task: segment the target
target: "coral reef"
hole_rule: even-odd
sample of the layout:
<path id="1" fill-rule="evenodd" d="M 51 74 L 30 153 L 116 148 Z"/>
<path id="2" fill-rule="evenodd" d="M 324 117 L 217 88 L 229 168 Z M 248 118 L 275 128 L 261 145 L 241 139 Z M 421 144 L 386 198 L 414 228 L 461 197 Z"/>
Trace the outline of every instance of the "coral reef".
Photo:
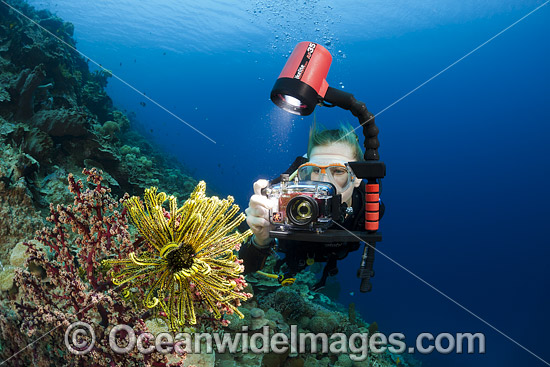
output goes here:
<path id="1" fill-rule="evenodd" d="M 126 114 L 114 108 L 105 90 L 110 73 L 104 71 L 90 72 L 86 60 L 65 45 L 37 27 L 29 27 L 29 21 L 3 4 L 0 13 L 0 216 L 0 262 L 6 264 L 0 270 L 0 354 L 3 359 L 10 358 L 7 364 L 16 366 L 85 365 L 148 365 L 167 366 L 164 356 L 114 355 L 108 349 L 106 326 L 121 322 L 133 325 L 135 330 L 143 332 L 148 329 L 132 303 L 111 290 L 114 286 L 105 277 L 105 269 L 99 265 L 109 247 L 116 246 L 121 255 L 129 255 L 113 233 L 125 237 L 127 230 L 115 224 L 125 220 L 103 212 L 104 223 L 90 221 L 94 215 L 71 222 L 75 207 L 55 205 L 73 200 L 71 194 L 65 189 L 67 172 L 78 172 L 90 164 L 105 169 L 103 176 L 120 197 L 124 192 L 139 193 L 146 187 L 155 185 L 186 198 L 197 182 L 185 173 L 182 164 L 175 163 L 131 128 L 132 124 Z M 64 330 L 69 323 L 78 320 L 100 323 L 98 339 L 104 347 L 95 349 L 87 356 L 70 355 L 62 343 Z M 46 11 L 36 11 L 22 0 L 12 0 L 10 4 L 74 48 L 73 26 Z M 142 152 L 136 156 L 138 163 L 126 160 L 120 150 L 126 144 Z M 33 233 L 43 227 L 45 214 L 55 222 L 49 231 L 42 229 L 40 241 L 29 240 Z M 29 348 L 24 347 L 41 335 L 45 336 Z M 78 233 L 90 224 L 89 234 Z M 56 236 L 61 232 L 68 236 L 65 240 Z M 172 358 L 169 362 L 178 364 L 181 358 Z M 52 327 L 58 328 L 45 335 Z M 74 177 L 71 186 L 78 182 Z"/>
<path id="2" fill-rule="evenodd" d="M 69 189 L 75 198 L 71 205 L 50 205 L 50 214 L 47 219 L 52 225 L 37 232 L 36 240 L 26 242 L 15 247 L 10 258 L 15 265 L 13 283 L 7 298 L 3 300 L 0 328 L 1 341 L 0 356 L 14 366 L 36 365 L 41 366 L 59 365 L 114 366 L 124 365 L 141 366 L 167 366 L 165 356 L 158 354 L 138 354 L 118 355 L 110 349 L 108 327 L 120 324 L 131 325 L 137 334 L 148 331 L 144 321 L 147 315 L 141 314 L 129 303 L 122 298 L 109 280 L 101 264 L 106 255 L 113 252 L 123 257 L 136 250 L 138 244 L 142 247 L 148 245 L 132 241 L 125 210 L 118 211 L 120 203 L 110 195 L 110 189 L 102 184 L 101 173 L 94 169 L 83 171 L 92 187 L 85 189 L 81 180 L 77 181 L 69 174 Z M 96 341 L 90 354 L 70 354 L 61 343 L 67 326 L 78 321 L 94 325 Z M 123 345 L 128 340 L 128 335 L 117 334 L 117 342 Z M 22 245 L 28 249 L 22 255 Z M 26 348 L 32 341 L 34 347 Z"/>
<path id="3" fill-rule="evenodd" d="M 240 319 L 233 315 L 228 316 L 230 323 L 225 329 L 227 333 L 241 332 L 247 328 L 250 335 L 261 331 L 261 327 L 268 327 L 268 332 L 271 337 L 276 333 L 283 333 L 290 338 L 291 328 L 294 324 L 299 333 L 326 333 L 330 335 L 334 333 L 342 333 L 349 336 L 354 333 L 364 333 L 377 331 L 376 323 L 368 324 L 356 313 L 354 322 L 347 316 L 344 307 L 317 293 L 308 290 L 306 295 L 303 289 L 294 286 L 284 287 L 279 287 L 275 290 L 266 291 L 256 288 L 253 299 L 243 303 L 241 310 L 245 318 Z M 250 366 L 276 366 L 291 367 L 298 366 L 321 367 L 352 367 L 367 366 L 378 367 L 401 366 L 420 366 L 419 362 L 406 355 L 395 355 L 388 352 L 381 354 L 370 353 L 365 361 L 353 361 L 347 353 L 309 353 L 294 353 L 289 350 L 285 353 L 278 353 L 246 354 L 240 342 L 237 353 L 216 353 L 216 365 L 225 367 Z M 317 281 L 307 272 L 298 275 L 297 283 L 308 284 L 313 285 Z M 320 340 L 317 340 L 317 351 L 321 350 Z M 309 341 L 308 348 L 313 347 Z"/>
<path id="4" fill-rule="evenodd" d="M 352 304 L 346 308 L 323 294 L 309 290 L 317 281 L 314 273 L 308 270 L 297 274 L 295 284 L 282 288 L 277 281 L 255 274 L 250 274 L 246 277 L 249 284 L 249 291 L 253 293 L 253 298 L 243 304 L 241 311 L 245 317 L 241 320 L 232 315 L 228 317 L 231 323 L 225 328 L 228 333 L 240 332 L 245 327 L 254 332 L 259 332 L 261 327 L 265 326 L 269 327 L 269 335 L 280 333 L 290 336 L 292 324 L 296 326 L 298 332 L 333 335 L 339 333 L 349 336 L 355 333 L 372 335 L 379 330 L 376 321 L 370 324 L 365 322 Z M 278 354 L 270 353 L 258 355 L 254 359 L 240 351 L 230 357 L 226 355 L 217 355 L 216 359 L 220 366 L 277 366 L 290 367 L 297 366 L 320 367 L 367 366 L 378 367 L 401 366 L 420 366 L 419 362 L 407 355 L 395 355 L 387 351 L 381 354 L 370 353 L 365 361 L 353 361 L 347 353 L 294 353 Z M 264 271 L 272 271 L 276 260 L 269 257 Z M 317 339 L 318 352 L 321 346 Z M 311 349 L 311 343 L 307 344 Z"/>

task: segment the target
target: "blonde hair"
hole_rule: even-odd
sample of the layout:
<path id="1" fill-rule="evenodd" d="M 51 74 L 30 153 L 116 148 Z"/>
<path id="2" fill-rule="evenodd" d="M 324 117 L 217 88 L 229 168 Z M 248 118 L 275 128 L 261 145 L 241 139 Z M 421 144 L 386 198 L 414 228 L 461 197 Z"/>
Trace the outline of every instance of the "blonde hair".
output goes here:
<path id="1" fill-rule="evenodd" d="M 364 161 L 364 154 L 362 149 L 359 144 L 358 136 L 356 135 L 352 126 L 348 123 L 340 123 L 339 129 L 327 129 L 323 127 L 319 128 L 315 120 L 311 128 L 310 128 L 307 154 L 308 160 L 311 155 L 311 151 L 318 146 L 324 146 L 339 142 L 346 143 L 352 148 L 354 159 L 357 161 Z"/>

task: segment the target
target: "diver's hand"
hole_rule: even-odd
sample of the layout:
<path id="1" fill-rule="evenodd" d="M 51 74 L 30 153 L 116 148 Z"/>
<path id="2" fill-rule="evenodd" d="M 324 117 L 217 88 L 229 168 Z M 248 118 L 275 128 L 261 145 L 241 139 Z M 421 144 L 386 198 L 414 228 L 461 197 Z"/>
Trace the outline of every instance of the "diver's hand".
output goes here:
<path id="1" fill-rule="evenodd" d="M 249 206 L 245 211 L 247 224 L 248 224 L 255 236 L 254 240 L 256 244 L 262 247 L 266 246 L 272 241 L 269 237 L 270 222 L 269 219 L 269 211 L 272 206 L 271 201 L 261 194 L 261 190 L 268 186 L 268 181 L 264 179 L 260 179 L 254 183 L 254 195 L 250 197 Z"/>

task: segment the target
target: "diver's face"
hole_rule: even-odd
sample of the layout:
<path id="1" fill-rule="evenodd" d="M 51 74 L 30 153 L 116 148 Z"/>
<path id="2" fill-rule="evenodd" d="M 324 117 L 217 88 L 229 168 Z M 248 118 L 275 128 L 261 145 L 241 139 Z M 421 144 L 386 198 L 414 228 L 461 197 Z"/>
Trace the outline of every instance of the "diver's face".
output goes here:
<path id="1" fill-rule="evenodd" d="M 318 146 L 312 149 L 309 159 L 309 162 L 322 166 L 334 164 L 344 164 L 351 161 L 355 161 L 352 148 L 346 143 L 339 142 L 328 145 Z M 344 169 L 339 169 L 335 167 L 331 170 L 332 176 L 332 182 L 336 187 L 339 194 L 342 194 L 342 201 L 351 204 L 350 201 L 354 188 L 360 186 L 361 180 L 359 179 L 352 180 L 350 185 L 343 191 L 341 190 L 351 178 L 349 173 Z M 318 181 L 331 182 L 327 176 L 327 174 L 322 174 L 321 170 L 318 170 L 311 173 L 311 180 Z"/>

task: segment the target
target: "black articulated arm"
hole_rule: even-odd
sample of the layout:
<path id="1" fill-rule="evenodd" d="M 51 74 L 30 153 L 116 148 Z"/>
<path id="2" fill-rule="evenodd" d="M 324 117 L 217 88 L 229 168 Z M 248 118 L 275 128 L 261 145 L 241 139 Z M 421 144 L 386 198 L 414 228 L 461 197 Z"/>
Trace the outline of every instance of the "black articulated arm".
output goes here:
<path id="1" fill-rule="evenodd" d="M 380 179 L 384 177 L 386 173 L 386 168 L 384 163 L 380 161 L 378 150 L 380 143 L 378 139 L 379 130 L 375 123 L 375 118 L 373 114 L 369 112 L 364 103 L 356 100 L 353 94 L 329 87 L 323 101 L 350 111 L 353 115 L 357 117 L 361 126 L 363 127 L 364 143 L 365 150 L 364 157 L 365 162 L 348 162 L 355 175 L 359 178 L 368 180 L 365 186 L 365 230 L 369 233 L 373 234 L 377 232 L 379 227 L 379 221 L 383 212 L 380 200 Z M 371 290 L 372 286 L 370 280 L 374 273 L 373 269 L 376 241 L 366 241 L 359 269 L 357 275 L 361 280 L 360 292 L 367 292 Z"/>
<path id="2" fill-rule="evenodd" d="M 366 161 L 375 160 L 379 160 L 378 149 L 380 145 L 378 138 L 379 129 L 375 124 L 375 119 L 373 114 L 369 112 L 364 103 L 356 100 L 353 94 L 342 91 L 335 88 L 329 87 L 327 90 L 324 100 L 338 107 L 348 110 L 359 119 L 359 123 L 363 128 L 363 134 L 365 138 L 364 147 L 365 145 L 365 151 L 364 158 Z"/>

